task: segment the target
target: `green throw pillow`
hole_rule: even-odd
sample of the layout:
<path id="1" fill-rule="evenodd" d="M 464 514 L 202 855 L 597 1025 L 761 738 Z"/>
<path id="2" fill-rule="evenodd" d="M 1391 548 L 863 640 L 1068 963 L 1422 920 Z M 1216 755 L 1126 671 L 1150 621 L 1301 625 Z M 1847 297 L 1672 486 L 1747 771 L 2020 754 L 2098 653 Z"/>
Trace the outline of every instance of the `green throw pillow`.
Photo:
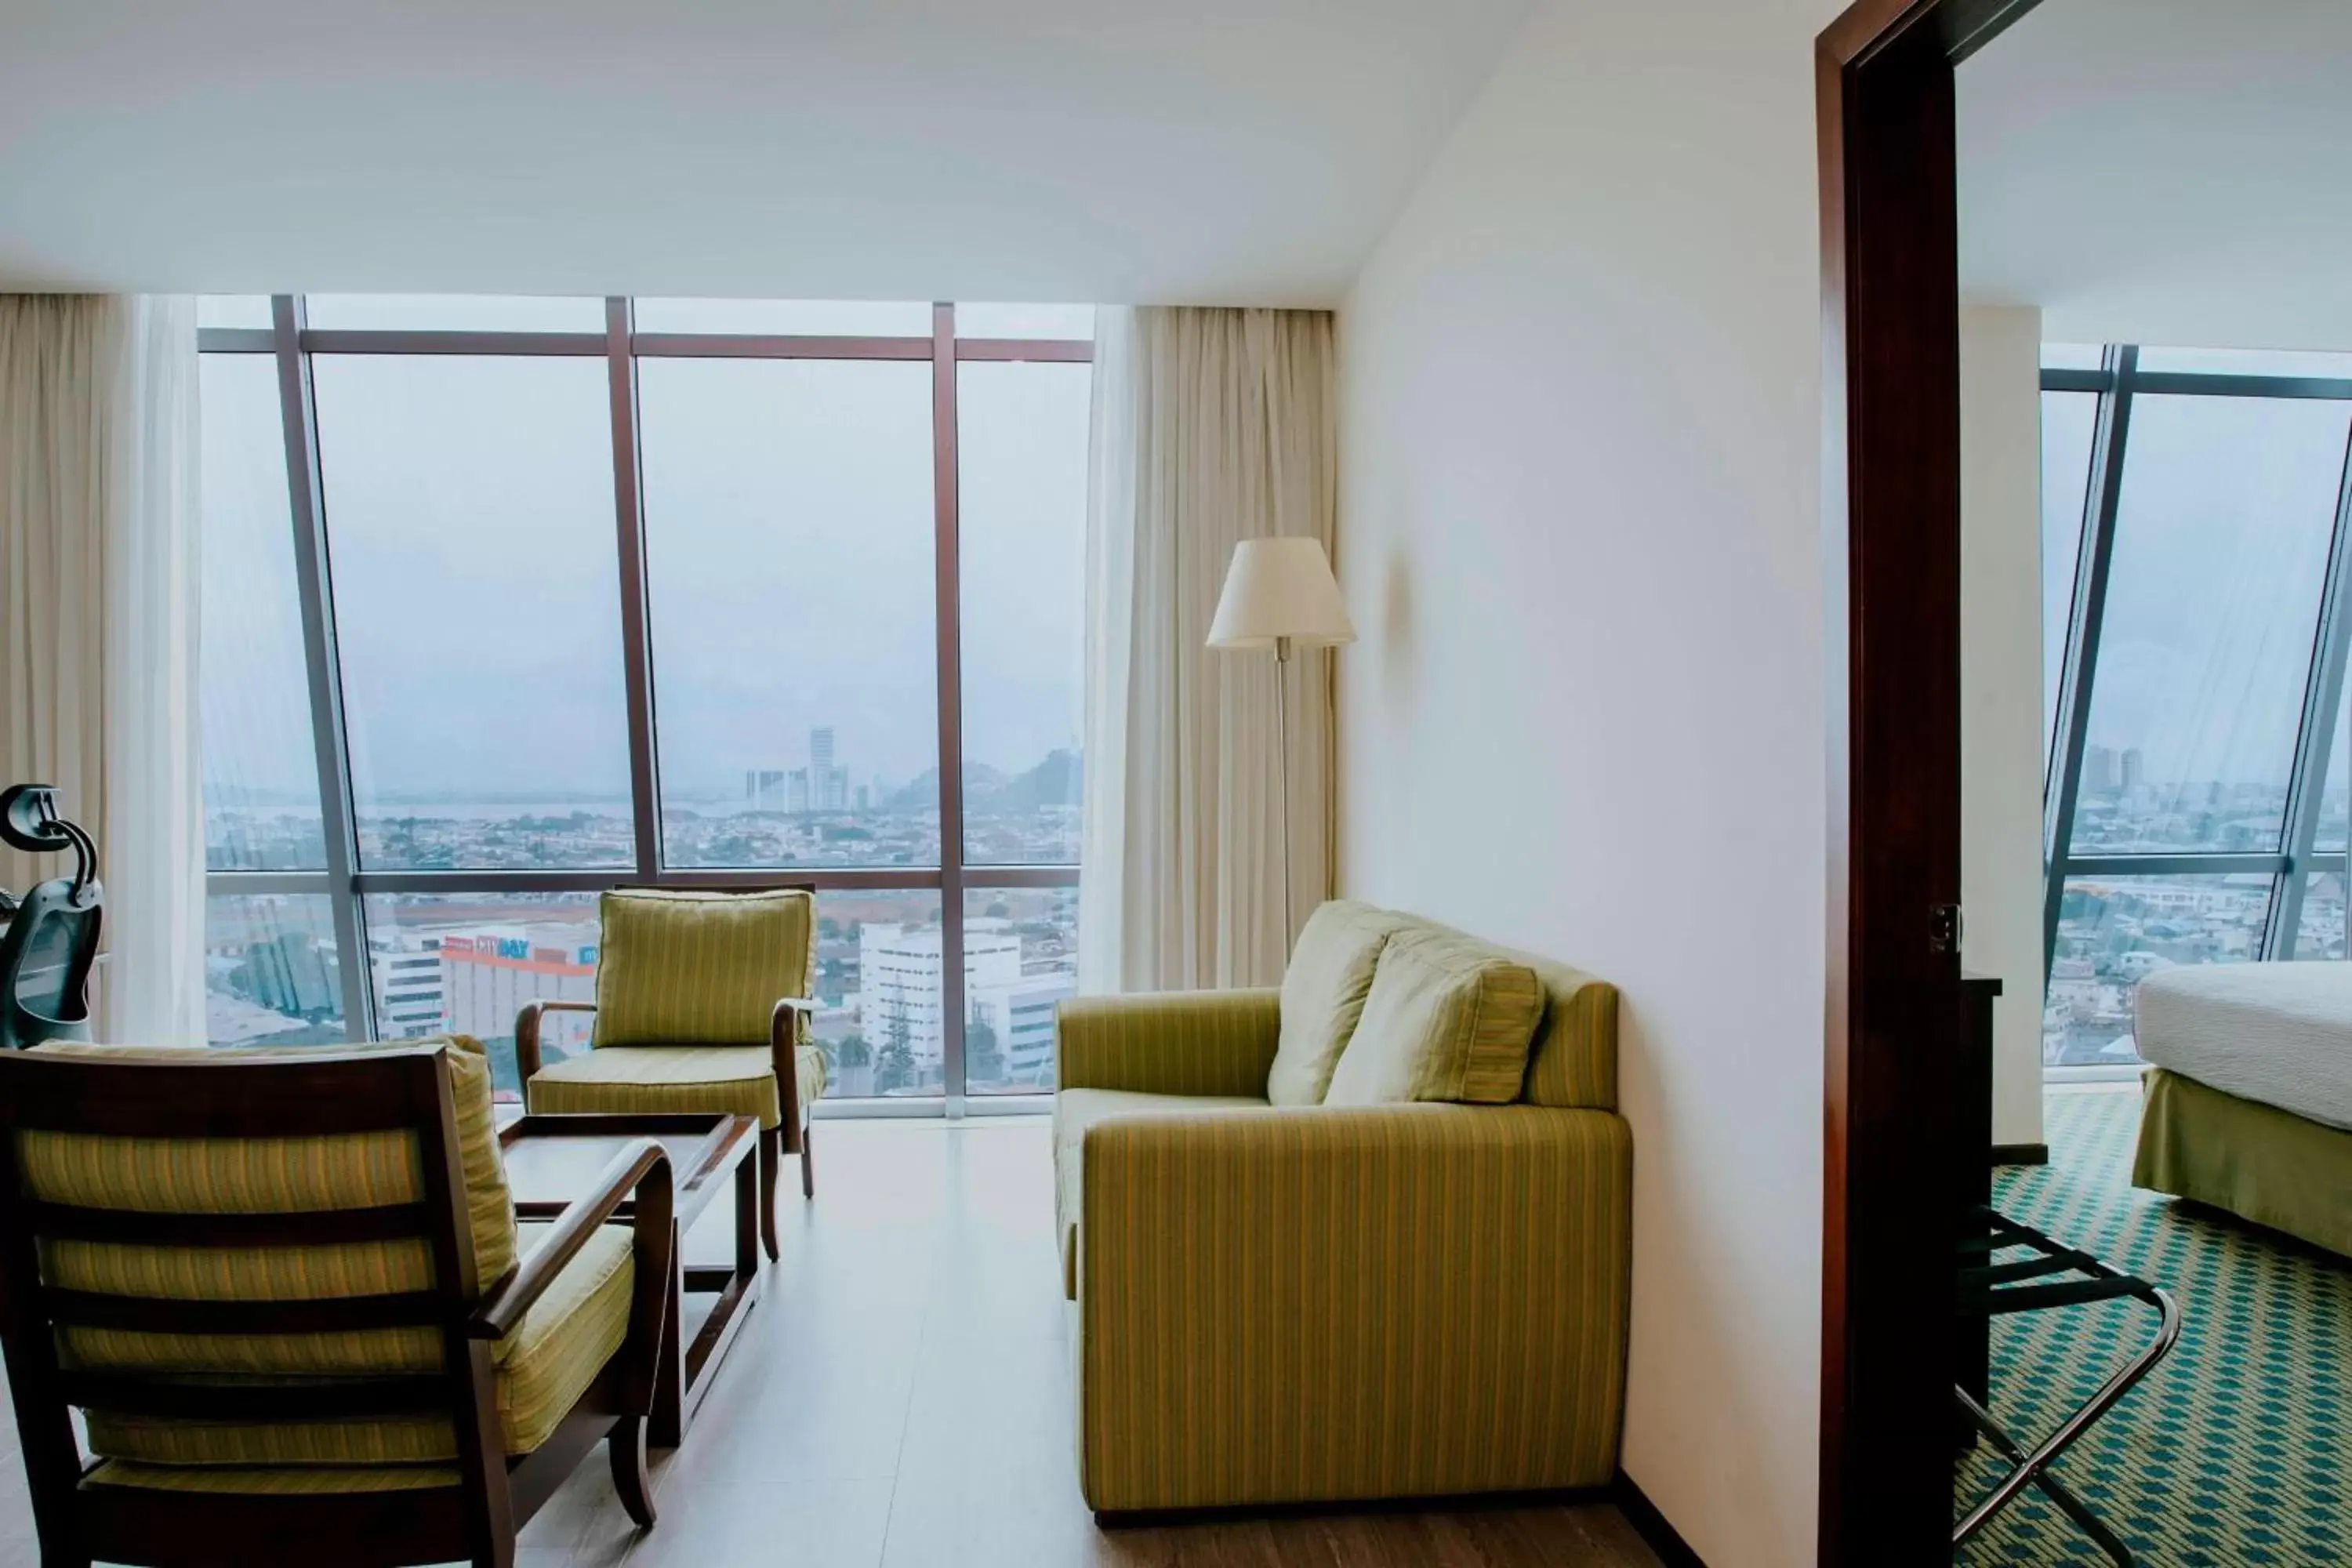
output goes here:
<path id="1" fill-rule="evenodd" d="M 1365 1105 L 1420 1101 L 1509 1102 L 1519 1094 L 1529 1045 L 1545 1006 L 1544 988 L 1534 969 L 1494 955 L 1492 950 L 1442 931 L 1409 929 L 1394 932 L 1382 948 L 1360 1021 L 1337 1066 L 1323 1101 L 1327 1105 Z"/>

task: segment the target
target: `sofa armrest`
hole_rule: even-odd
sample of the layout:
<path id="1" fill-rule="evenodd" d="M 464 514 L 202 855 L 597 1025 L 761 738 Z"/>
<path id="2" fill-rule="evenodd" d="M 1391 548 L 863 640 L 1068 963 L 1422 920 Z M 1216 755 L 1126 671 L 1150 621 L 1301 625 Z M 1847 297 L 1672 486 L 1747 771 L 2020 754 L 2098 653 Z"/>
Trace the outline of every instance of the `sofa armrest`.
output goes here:
<path id="1" fill-rule="evenodd" d="M 1260 1096 L 1265 1093 L 1279 1029 L 1279 991 L 1271 987 L 1224 991 L 1176 992 L 1075 998 L 1062 1002 L 1057 1010 L 1059 1086 L 1176 1095 Z"/>
<path id="2" fill-rule="evenodd" d="M 1631 1136 L 1622 1118 L 1596 1110 L 1433 1105 L 1112 1117 L 1084 1135 L 1077 1353 L 1082 1489 L 1096 1510 L 1117 1511 L 1595 1486 L 1612 1477 L 1622 1415 L 1629 1297 Z"/>

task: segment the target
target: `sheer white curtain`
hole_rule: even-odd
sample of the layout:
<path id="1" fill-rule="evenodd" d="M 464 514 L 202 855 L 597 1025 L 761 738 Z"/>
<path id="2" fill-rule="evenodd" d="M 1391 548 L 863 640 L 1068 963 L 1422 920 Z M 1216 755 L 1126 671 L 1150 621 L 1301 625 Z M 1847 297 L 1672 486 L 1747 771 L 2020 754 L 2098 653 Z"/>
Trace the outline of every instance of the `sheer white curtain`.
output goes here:
<path id="1" fill-rule="evenodd" d="M 1104 992 L 1268 984 L 1280 979 L 1292 933 L 1284 931 L 1276 742 L 1276 662 L 1271 655 L 1214 652 L 1203 646 L 1234 545 L 1245 537 L 1295 533 L 1333 543 L 1337 477 L 1333 331 L 1328 312 L 1195 308 L 1145 308 L 1098 311 L 1089 518 L 1079 957 L 1081 989 Z M 1289 673 L 1292 899 L 1302 920 L 1328 891 L 1333 815 L 1330 654 L 1311 648 L 1293 656 Z"/>
<path id="2" fill-rule="evenodd" d="M 154 1043 L 201 1043 L 205 1035 L 203 957 L 204 862 L 197 700 L 199 474 L 196 334 L 193 299 L 0 295 L 0 782 L 36 780 L 58 786 L 61 810 L 95 835 L 106 891 L 105 952 L 94 999 L 100 1037 Z M 14 888 L 62 872 L 58 861 L 0 849 L 0 884 Z"/>

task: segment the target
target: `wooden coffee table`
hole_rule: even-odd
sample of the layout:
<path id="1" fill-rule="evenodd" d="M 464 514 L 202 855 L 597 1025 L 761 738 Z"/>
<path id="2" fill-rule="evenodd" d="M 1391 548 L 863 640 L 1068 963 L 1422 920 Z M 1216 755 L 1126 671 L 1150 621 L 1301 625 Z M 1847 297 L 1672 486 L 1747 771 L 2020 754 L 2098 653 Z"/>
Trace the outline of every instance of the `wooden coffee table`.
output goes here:
<path id="1" fill-rule="evenodd" d="M 646 1438 L 650 1446 L 676 1447 L 759 1290 L 761 1256 L 756 1152 L 759 1123 L 754 1118 L 715 1113 L 525 1115 L 500 1129 L 500 1146 L 520 1220 L 552 1220 L 590 1184 L 620 1148 L 639 1138 L 654 1137 L 667 1148 L 673 1170 L 676 1266 L 670 1286 L 657 1384 Z M 734 1190 L 734 1261 L 731 1267 L 688 1267 L 682 1243 L 730 1173 Z M 682 1354 L 682 1296 L 687 1293 L 716 1293 L 717 1300 Z M 633 1215 L 633 1205 L 624 1202 L 611 1223 L 626 1224 Z"/>

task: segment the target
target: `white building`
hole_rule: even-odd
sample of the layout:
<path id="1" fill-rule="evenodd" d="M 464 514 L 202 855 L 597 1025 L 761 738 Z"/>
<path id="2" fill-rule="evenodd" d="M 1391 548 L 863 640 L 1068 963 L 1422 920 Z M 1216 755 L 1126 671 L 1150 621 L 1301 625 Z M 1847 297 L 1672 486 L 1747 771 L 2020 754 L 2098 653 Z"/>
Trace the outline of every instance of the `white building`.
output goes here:
<path id="1" fill-rule="evenodd" d="M 430 945 L 405 949 L 376 940 L 370 944 L 374 994 L 378 1000 L 378 1034 L 384 1038 L 417 1038 L 439 1034 L 446 1028 L 446 991 L 441 956 Z"/>
<path id="2" fill-rule="evenodd" d="M 936 1084 L 946 1070 L 946 1033 L 940 1026 L 940 976 L 945 973 L 939 926 L 867 925 L 858 931 L 858 1024 L 876 1052 L 904 1040 L 919 1084 Z M 997 921 L 979 919 L 964 927 L 964 1006 L 997 1030 L 997 1039 L 1009 1039 L 1013 1026 L 1008 997 L 1021 988 L 1021 940 Z"/>

